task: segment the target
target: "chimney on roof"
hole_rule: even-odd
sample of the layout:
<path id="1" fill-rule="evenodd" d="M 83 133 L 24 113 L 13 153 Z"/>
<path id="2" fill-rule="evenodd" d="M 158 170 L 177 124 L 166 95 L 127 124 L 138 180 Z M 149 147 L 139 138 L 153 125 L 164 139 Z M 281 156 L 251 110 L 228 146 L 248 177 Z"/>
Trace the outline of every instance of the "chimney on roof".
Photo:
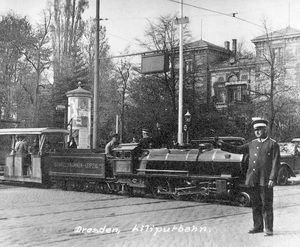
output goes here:
<path id="1" fill-rule="evenodd" d="M 229 41 L 225 41 L 224 43 L 224 47 L 226 50 L 230 50 L 230 42 Z"/>
<path id="2" fill-rule="evenodd" d="M 236 39 L 232 39 L 232 51 L 235 55 L 237 51 L 237 40 Z"/>

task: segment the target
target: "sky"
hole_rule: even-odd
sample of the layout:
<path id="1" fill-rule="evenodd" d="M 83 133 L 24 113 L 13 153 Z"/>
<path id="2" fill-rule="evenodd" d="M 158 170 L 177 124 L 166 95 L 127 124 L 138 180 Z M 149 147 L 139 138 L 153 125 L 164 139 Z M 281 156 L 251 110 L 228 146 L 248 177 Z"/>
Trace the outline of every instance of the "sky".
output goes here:
<path id="1" fill-rule="evenodd" d="M 183 0 L 183 16 L 189 17 L 189 25 L 194 41 L 201 39 L 220 46 L 224 47 L 224 41 L 228 41 L 232 42 L 232 39 L 237 39 L 238 43 L 242 41 L 248 50 L 253 50 L 254 46 L 251 41 L 256 37 L 264 34 L 263 24 L 263 20 L 266 20 L 269 28 L 275 31 L 286 27 L 289 25 L 294 28 L 300 30 L 300 0 Z M 126 47 L 130 46 L 130 52 L 142 52 L 136 39 L 143 39 L 144 33 L 150 22 L 155 21 L 158 17 L 176 13 L 179 18 L 180 0 L 100 0 L 100 18 L 107 19 L 100 22 L 107 28 L 107 36 L 111 50 L 111 55 L 118 55 L 123 54 Z M 41 11 L 46 8 L 48 0 L 0 0 L 0 14 L 3 15 L 11 10 L 22 16 L 27 16 L 32 24 L 37 23 L 41 18 Z M 96 14 L 96 0 L 89 0 L 89 8 L 83 15 L 83 19 L 95 18 Z M 231 14 L 236 13 L 234 18 Z"/>

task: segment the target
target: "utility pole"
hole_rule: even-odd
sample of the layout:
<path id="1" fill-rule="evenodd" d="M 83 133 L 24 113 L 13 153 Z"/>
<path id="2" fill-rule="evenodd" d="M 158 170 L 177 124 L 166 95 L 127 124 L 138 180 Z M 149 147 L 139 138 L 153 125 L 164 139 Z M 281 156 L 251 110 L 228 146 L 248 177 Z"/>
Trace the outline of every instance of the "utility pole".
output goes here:
<path id="1" fill-rule="evenodd" d="M 179 36 L 180 40 L 179 55 L 179 93 L 178 112 L 178 143 L 179 145 L 183 145 L 183 134 L 182 130 L 183 126 L 183 29 L 182 25 L 188 23 L 189 21 L 188 17 L 183 18 L 183 0 L 181 0 L 180 7 L 180 18 L 176 18 L 175 23 L 175 24 L 179 25 Z"/>
<path id="2" fill-rule="evenodd" d="M 183 145 L 183 138 L 182 125 L 183 103 L 183 31 L 182 24 L 179 24 L 179 31 L 180 37 L 179 35 L 180 41 L 179 60 L 179 96 L 178 115 L 178 143 L 179 145 Z M 183 17 L 183 0 L 181 0 L 180 9 L 180 19 L 184 18 Z"/>
<path id="3" fill-rule="evenodd" d="M 99 75 L 99 38 L 100 26 L 99 28 L 100 22 L 99 14 L 100 12 L 100 0 L 96 0 L 96 26 L 95 47 L 95 58 L 94 79 L 94 92 L 93 113 L 93 149 L 97 149 L 98 147 L 98 123 L 99 119 L 98 114 L 98 95 Z"/>

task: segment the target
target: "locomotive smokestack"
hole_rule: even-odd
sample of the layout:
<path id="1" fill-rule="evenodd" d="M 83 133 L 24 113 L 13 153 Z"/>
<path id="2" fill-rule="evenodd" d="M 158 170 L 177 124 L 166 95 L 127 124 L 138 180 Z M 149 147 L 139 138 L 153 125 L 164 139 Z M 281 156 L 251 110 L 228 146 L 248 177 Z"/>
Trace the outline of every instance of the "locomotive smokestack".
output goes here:
<path id="1" fill-rule="evenodd" d="M 232 51 L 235 55 L 237 51 L 237 41 L 238 40 L 234 39 L 232 41 Z"/>
<path id="2" fill-rule="evenodd" d="M 225 41 L 224 44 L 224 48 L 228 50 L 230 50 L 230 42 L 229 41 Z"/>

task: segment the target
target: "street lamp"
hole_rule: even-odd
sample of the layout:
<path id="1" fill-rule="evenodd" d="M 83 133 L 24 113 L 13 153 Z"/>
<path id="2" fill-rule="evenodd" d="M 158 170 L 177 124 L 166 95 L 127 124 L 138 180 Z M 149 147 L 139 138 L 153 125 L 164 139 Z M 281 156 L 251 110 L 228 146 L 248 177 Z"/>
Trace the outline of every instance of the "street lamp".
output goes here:
<path id="1" fill-rule="evenodd" d="M 192 117 L 188 110 L 187 110 L 186 114 L 184 116 L 185 122 L 186 124 L 184 126 L 184 130 L 186 131 L 187 135 L 187 145 L 189 142 L 189 126 L 191 121 L 191 117 Z"/>

